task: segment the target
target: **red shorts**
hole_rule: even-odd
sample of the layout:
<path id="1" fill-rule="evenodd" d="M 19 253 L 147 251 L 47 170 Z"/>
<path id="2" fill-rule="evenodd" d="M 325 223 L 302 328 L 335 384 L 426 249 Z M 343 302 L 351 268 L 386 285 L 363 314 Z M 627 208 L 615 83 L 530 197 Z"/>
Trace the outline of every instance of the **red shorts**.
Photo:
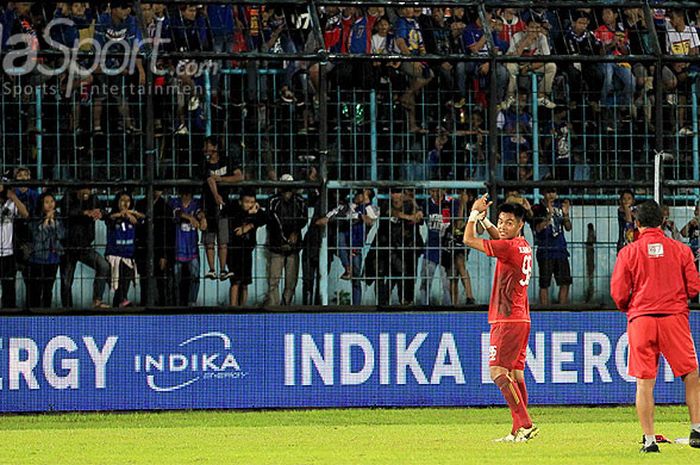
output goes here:
<path id="1" fill-rule="evenodd" d="M 498 366 L 503 367 L 509 370 L 525 370 L 526 352 L 530 330 L 530 322 L 500 322 L 491 324 L 490 336 L 489 359 L 489 366 Z"/>
<path id="2" fill-rule="evenodd" d="M 628 325 L 629 351 L 629 361 L 628 372 L 630 376 L 642 379 L 654 379 L 657 375 L 659 353 L 663 355 L 671 367 L 675 377 L 682 376 L 695 370 L 698 366 L 694 343 L 690 330 L 688 314 L 684 313 L 659 317 L 655 316 L 640 316 L 633 319 Z"/>

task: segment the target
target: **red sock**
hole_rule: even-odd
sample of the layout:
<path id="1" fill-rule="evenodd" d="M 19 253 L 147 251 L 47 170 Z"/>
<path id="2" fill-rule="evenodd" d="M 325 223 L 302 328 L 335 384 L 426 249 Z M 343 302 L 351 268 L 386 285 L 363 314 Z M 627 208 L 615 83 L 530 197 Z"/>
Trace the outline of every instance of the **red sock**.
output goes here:
<path id="1" fill-rule="evenodd" d="M 518 380 L 517 382 L 518 386 L 524 406 L 527 407 L 528 405 L 528 394 L 525 382 L 524 380 Z"/>
<path id="2" fill-rule="evenodd" d="M 504 397 L 510 409 L 513 420 L 513 432 L 518 430 L 521 427 L 531 427 L 532 423 L 518 386 L 507 374 L 501 374 L 494 381 Z"/>

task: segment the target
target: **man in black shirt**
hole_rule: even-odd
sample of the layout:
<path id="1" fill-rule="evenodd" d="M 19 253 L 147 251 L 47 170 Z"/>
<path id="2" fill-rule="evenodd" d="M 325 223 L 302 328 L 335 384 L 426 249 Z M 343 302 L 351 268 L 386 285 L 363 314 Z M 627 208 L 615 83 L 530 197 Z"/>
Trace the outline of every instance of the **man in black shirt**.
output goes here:
<path id="1" fill-rule="evenodd" d="M 109 308 L 109 305 L 103 302 L 103 297 L 111 271 L 110 266 L 106 259 L 96 251 L 93 243 L 95 239 L 95 223 L 104 218 L 104 210 L 101 205 L 98 198 L 94 195 L 89 187 L 82 187 L 75 191 L 67 193 L 62 200 L 61 211 L 66 219 L 66 236 L 64 244 L 65 253 L 61 259 L 61 299 L 64 309 L 73 307 L 72 287 L 77 263 L 80 262 L 96 271 L 93 283 L 93 306 L 98 309 Z"/>
<path id="2" fill-rule="evenodd" d="M 292 301 L 295 293 L 298 276 L 300 258 L 299 254 L 302 247 L 302 230 L 308 222 L 308 209 L 305 200 L 291 188 L 286 188 L 281 192 L 271 197 L 269 201 L 267 230 L 268 236 L 269 264 L 269 286 L 267 295 L 265 299 L 265 305 L 280 305 L 279 285 L 283 268 L 285 272 L 285 280 L 284 293 L 281 301 L 282 305 L 289 305 Z M 293 177 L 288 174 L 281 176 L 280 181 L 293 181 Z"/>
<path id="3" fill-rule="evenodd" d="M 173 212 L 164 196 L 162 190 L 155 190 L 153 202 L 154 246 L 153 252 L 154 256 L 154 273 L 156 284 L 155 305 L 160 306 L 174 305 L 172 283 L 173 285 L 173 270 L 175 259 L 175 229 L 173 225 Z M 139 222 L 136 226 L 136 253 L 135 258 L 141 278 L 141 306 L 147 306 L 148 279 L 146 271 L 147 267 L 148 251 L 147 222 Z M 147 211 L 147 199 L 145 197 L 136 202 L 136 211 L 144 213 Z"/>
<path id="4" fill-rule="evenodd" d="M 209 270 L 204 276 L 209 279 L 216 279 L 215 262 L 215 243 L 218 243 L 219 261 L 219 279 L 223 281 L 233 277 L 226 268 L 227 258 L 227 250 L 229 239 L 229 224 L 226 207 L 230 201 L 231 188 L 218 185 L 222 182 L 229 183 L 242 181 L 244 176 L 240 167 L 240 150 L 234 146 L 230 156 L 220 154 L 218 140 L 213 137 L 207 137 L 204 143 L 204 154 L 206 158 L 204 163 L 202 176 L 205 182 L 202 199 L 204 211 L 207 219 L 208 229 L 203 235 L 203 242 L 205 246 Z"/>

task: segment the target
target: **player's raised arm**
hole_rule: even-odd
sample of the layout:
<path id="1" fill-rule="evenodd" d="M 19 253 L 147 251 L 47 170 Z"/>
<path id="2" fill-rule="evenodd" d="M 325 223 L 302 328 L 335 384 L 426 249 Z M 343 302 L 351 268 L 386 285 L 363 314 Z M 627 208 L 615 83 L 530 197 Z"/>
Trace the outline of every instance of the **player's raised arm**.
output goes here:
<path id="1" fill-rule="evenodd" d="M 485 253 L 486 251 L 483 239 L 477 237 L 476 230 L 476 224 L 481 218 L 486 216 L 488 208 L 493 202 L 487 202 L 488 194 L 485 194 L 475 201 L 467 223 L 465 229 L 463 242 L 467 246 Z M 488 228 L 491 235 L 490 228 Z"/>

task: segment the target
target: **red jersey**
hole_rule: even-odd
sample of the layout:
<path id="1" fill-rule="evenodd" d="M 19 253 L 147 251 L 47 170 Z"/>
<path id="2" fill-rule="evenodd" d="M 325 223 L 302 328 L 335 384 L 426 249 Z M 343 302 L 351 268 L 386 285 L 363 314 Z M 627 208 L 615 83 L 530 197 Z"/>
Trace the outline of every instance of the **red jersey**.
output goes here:
<path id="1" fill-rule="evenodd" d="M 700 277 L 696 268 L 692 251 L 688 246 L 665 236 L 659 228 L 649 228 L 639 235 L 639 239 L 620 250 L 611 279 L 611 296 L 620 310 L 627 311 L 628 322 L 641 315 L 664 315 L 688 312 L 688 300 L 697 296 L 700 291 Z"/>
<path id="2" fill-rule="evenodd" d="M 532 271 L 532 249 L 524 237 L 520 236 L 510 240 L 485 240 L 484 245 L 488 256 L 497 258 L 495 277 L 489 307 L 488 320 L 489 324 L 501 322 L 530 322 L 528 297 L 527 293 Z"/>

